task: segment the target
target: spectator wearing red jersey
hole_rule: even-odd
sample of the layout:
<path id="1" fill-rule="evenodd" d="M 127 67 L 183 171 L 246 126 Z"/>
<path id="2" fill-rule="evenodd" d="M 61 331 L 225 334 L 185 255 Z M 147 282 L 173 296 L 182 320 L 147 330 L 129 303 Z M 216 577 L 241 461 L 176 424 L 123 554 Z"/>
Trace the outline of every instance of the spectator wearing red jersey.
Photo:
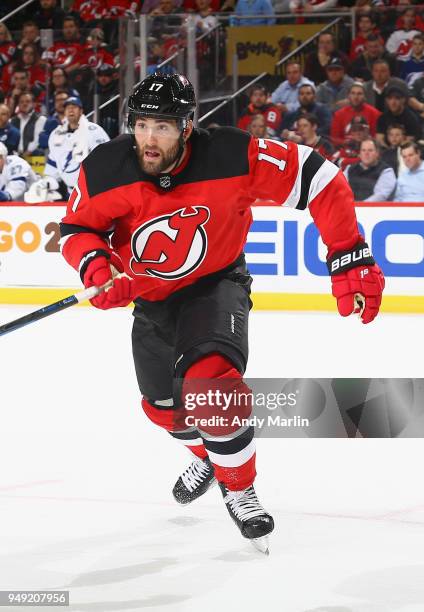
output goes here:
<path id="1" fill-rule="evenodd" d="M 30 87 L 41 87 L 42 90 L 46 81 L 46 66 L 41 63 L 37 47 L 34 43 L 28 43 L 23 46 L 19 65 L 27 71 L 29 75 Z"/>
<path id="2" fill-rule="evenodd" d="M 40 113 L 43 109 L 43 105 L 45 101 L 45 91 L 38 87 L 31 87 L 28 72 L 24 69 L 17 68 L 12 74 L 10 88 L 7 93 L 6 103 L 10 110 L 12 117 L 14 114 L 18 106 L 20 96 L 24 93 L 29 93 L 33 96 L 35 105 L 35 110 Z"/>
<path id="3" fill-rule="evenodd" d="M 97 25 L 97 22 L 103 19 L 106 11 L 105 7 L 104 0 L 74 0 L 70 9 L 71 14 L 78 18 L 83 22 L 84 26 Z"/>
<path id="4" fill-rule="evenodd" d="M 197 11 L 196 0 L 182 0 L 181 6 L 183 11 L 186 12 L 192 12 Z M 211 2 L 210 6 L 211 12 L 219 12 L 221 7 L 221 0 L 211 0 Z"/>
<path id="5" fill-rule="evenodd" d="M 348 165 L 359 161 L 359 153 L 361 142 L 370 137 L 369 131 L 369 127 L 365 118 L 359 115 L 352 118 L 350 129 L 343 144 L 333 155 L 331 160 L 343 169 Z"/>
<path id="6" fill-rule="evenodd" d="M 33 19 L 40 29 L 51 29 L 58 30 L 62 28 L 65 15 L 63 9 L 58 6 L 56 0 L 39 0 L 39 8 L 33 16 Z"/>
<path id="7" fill-rule="evenodd" d="M 139 9 L 140 0 L 104 0 L 105 10 L 105 19 L 117 19 L 121 17 L 135 17 Z"/>
<path id="8" fill-rule="evenodd" d="M 63 20 L 62 36 L 62 40 L 57 41 L 54 45 L 44 52 L 42 57 L 54 67 L 63 67 L 68 74 L 80 67 L 82 58 L 83 46 L 79 26 L 76 18 L 72 16 L 68 16 Z"/>
<path id="9" fill-rule="evenodd" d="M 391 34 L 386 43 L 386 47 L 387 51 L 395 55 L 400 60 L 406 59 L 409 55 L 411 50 L 413 37 L 417 34 L 419 34 L 422 27 L 422 22 L 418 22 L 414 8 L 410 8 L 405 10 L 400 19 L 401 21 L 401 27 L 399 27 Z"/>
<path id="10" fill-rule="evenodd" d="M 260 114 L 264 115 L 268 129 L 268 133 L 272 136 L 276 134 L 281 123 L 281 111 L 273 104 L 267 102 L 269 94 L 265 86 L 258 84 L 251 89 L 249 99 L 249 104 L 246 110 L 240 118 L 238 122 L 237 127 L 246 131 L 254 115 Z"/>
<path id="11" fill-rule="evenodd" d="M 424 21 L 422 15 L 416 12 L 414 14 L 414 20 L 412 26 L 416 29 L 420 31 L 424 31 Z M 403 14 L 397 17 L 395 29 L 400 29 L 404 27 L 404 23 Z M 405 5 L 410 5 L 414 3 L 410 0 L 398 0 L 392 3 L 398 6 L 402 4 Z M 421 2 L 416 2 L 416 4 L 421 4 Z"/>
<path id="12" fill-rule="evenodd" d="M 267 125 L 265 117 L 263 114 L 252 115 L 250 122 L 247 127 L 247 131 L 255 138 L 269 138 L 270 136 Z"/>
<path id="13" fill-rule="evenodd" d="M 364 87 L 362 83 L 354 83 L 350 88 L 348 96 L 349 104 L 334 113 L 331 126 L 331 139 L 334 145 L 340 145 L 345 141 L 350 129 L 352 118 L 356 116 L 361 116 L 365 118 L 369 127 L 371 136 L 375 137 L 376 133 L 377 121 L 381 113 L 374 107 L 364 102 L 365 98 Z"/>
<path id="14" fill-rule="evenodd" d="M 290 139 L 299 144 L 303 144 L 309 146 L 326 158 L 330 160 L 334 152 L 334 148 L 330 141 L 323 137 L 317 134 L 318 120 L 316 116 L 310 113 L 306 113 L 299 118 L 297 122 L 297 134 L 290 137 Z"/>
<path id="15" fill-rule="evenodd" d="M 104 0 L 105 12 L 103 24 L 103 28 L 105 32 L 105 36 L 110 45 L 118 47 L 119 46 L 118 23 L 119 18 L 126 17 L 135 18 L 139 10 L 140 0 Z"/>
<path id="16" fill-rule="evenodd" d="M 1 78 L 3 67 L 7 65 L 13 60 L 16 49 L 16 44 L 13 42 L 11 34 L 5 24 L 0 22 L 0 76 Z"/>
<path id="17" fill-rule="evenodd" d="M 349 61 L 346 55 L 337 49 L 335 37 L 333 33 L 329 32 L 322 32 L 318 37 L 318 43 L 317 50 L 310 53 L 306 56 L 304 73 L 306 77 L 312 81 L 317 85 L 327 80 L 327 73 L 326 69 L 331 60 L 335 58 L 339 59 L 347 70 L 349 65 Z"/>
<path id="18" fill-rule="evenodd" d="M 105 65 L 114 66 L 114 59 L 108 47 L 104 41 L 105 37 L 103 30 L 97 27 L 92 29 L 88 37 L 81 56 L 81 66 L 87 66 L 95 70 L 100 66 Z"/>
<path id="19" fill-rule="evenodd" d="M 370 34 L 378 35 L 378 31 L 376 27 L 376 24 L 371 14 L 363 14 L 358 17 L 357 25 L 358 31 L 356 37 L 352 41 L 350 49 L 350 60 L 353 61 L 358 58 L 359 55 L 364 52 L 366 42 Z"/>
<path id="20" fill-rule="evenodd" d="M 40 61 L 40 59 L 36 45 L 32 43 L 28 43 L 23 46 L 19 60 L 6 66 L 3 72 L 3 85 L 6 91 L 10 91 L 11 87 L 12 76 L 16 70 L 22 70 L 27 72 L 29 80 L 29 85 L 32 92 L 37 98 L 42 94 L 44 95 L 46 79 L 47 79 L 46 68 Z"/>

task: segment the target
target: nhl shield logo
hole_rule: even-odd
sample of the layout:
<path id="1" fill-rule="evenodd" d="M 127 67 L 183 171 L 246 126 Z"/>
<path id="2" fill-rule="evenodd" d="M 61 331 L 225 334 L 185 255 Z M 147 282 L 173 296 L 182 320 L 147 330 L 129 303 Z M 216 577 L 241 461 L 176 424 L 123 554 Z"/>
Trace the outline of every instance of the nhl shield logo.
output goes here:
<path id="1" fill-rule="evenodd" d="M 171 185 L 171 179 L 169 175 L 164 175 L 166 176 L 161 176 L 159 180 L 160 187 L 164 189 L 168 189 Z"/>
<path id="2" fill-rule="evenodd" d="M 210 212 L 208 208 L 203 206 L 188 206 L 174 212 L 151 219 L 136 229 L 131 238 L 132 257 L 130 264 L 131 269 L 135 275 L 147 275 L 166 280 L 175 280 L 190 274 L 200 266 L 206 255 L 208 242 L 204 226 L 210 218 Z"/>

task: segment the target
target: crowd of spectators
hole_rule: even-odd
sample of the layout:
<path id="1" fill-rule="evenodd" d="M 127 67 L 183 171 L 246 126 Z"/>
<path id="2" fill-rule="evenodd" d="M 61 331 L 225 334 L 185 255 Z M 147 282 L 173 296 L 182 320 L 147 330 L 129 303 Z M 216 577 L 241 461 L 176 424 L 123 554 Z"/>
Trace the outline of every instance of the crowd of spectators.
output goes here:
<path id="1" fill-rule="evenodd" d="M 0 21 L 0 139 L 2 155 L 28 157 L 41 156 L 47 159 L 47 173 L 52 174 L 52 142 L 65 141 L 67 132 L 74 141 L 74 133 L 96 132 L 96 139 L 85 139 L 83 154 L 99 142 L 119 135 L 118 98 L 98 113 L 99 132 L 84 117 L 93 110 L 95 98 L 100 106 L 119 94 L 118 72 L 120 57 L 118 37 L 118 17 L 151 14 L 148 43 L 148 71 L 152 72 L 179 47 L 174 33 L 184 22 L 186 12 L 194 13 L 197 33 L 208 33 L 218 24 L 217 13 L 228 13 L 228 27 L 247 25 L 272 25 L 278 22 L 275 12 L 291 13 L 293 23 L 304 23 L 304 14 L 327 12 L 356 6 L 356 34 L 342 50 L 335 35 L 328 30 L 319 34 L 315 48 L 299 61 L 289 61 L 285 67 L 285 77 L 269 91 L 262 82 L 251 88 L 248 105 L 239 117 L 238 126 L 256 137 L 289 140 L 310 146 L 343 169 L 358 199 L 373 200 L 412 197 L 424 199 L 423 166 L 421 160 L 421 147 L 424 143 L 424 22 L 420 5 L 413 5 L 409 0 L 121 0 L 38 0 L 22 12 L 20 25 L 12 32 Z M 197 45 L 201 81 L 208 78 L 207 43 Z M 15 9 L 15 3 L 4 0 L 0 13 Z M 162 70 L 172 72 L 177 68 L 171 61 Z M 135 57 L 135 68 L 139 67 L 140 57 Z M 6 171 L 3 160 L 0 175 Z"/>
<path id="2" fill-rule="evenodd" d="M 379 23 L 377 11 L 363 3 L 365 7 L 358 11 L 356 23 L 356 35 L 351 41 L 350 48 L 344 52 L 339 49 L 334 35 L 327 30 L 319 35 L 316 48 L 301 61 L 289 61 L 286 66 L 285 78 L 258 103 L 253 90 L 248 108 L 241 115 L 238 125 L 254 133 L 248 122 L 257 129 L 257 115 L 264 114 L 263 136 L 292 141 L 312 147 L 343 170 L 358 201 L 424 201 L 424 164 L 421 160 L 424 143 L 424 26 L 419 7 L 407 6 L 392 21 L 392 28 L 387 21 Z M 280 126 L 270 124 L 267 117 L 273 105 L 281 116 Z M 260 83 L 255 85 L 255 92 L 261 87 Z M 298 6 L 309 4 L 297 2 Z"/>

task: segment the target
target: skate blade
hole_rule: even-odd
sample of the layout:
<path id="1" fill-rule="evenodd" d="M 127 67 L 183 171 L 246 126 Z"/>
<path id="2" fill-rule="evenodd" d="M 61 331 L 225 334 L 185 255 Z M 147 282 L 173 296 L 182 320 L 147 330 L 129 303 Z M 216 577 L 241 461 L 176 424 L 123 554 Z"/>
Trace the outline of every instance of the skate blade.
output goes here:
<path id="1" fill-rule="evenodd" d="M 255 538 L 250 540 L 254 548 L 258 551 L 268 556 L 269 554 L 269 537 L 267 536 L 261 536 L 263 537 Z"/>

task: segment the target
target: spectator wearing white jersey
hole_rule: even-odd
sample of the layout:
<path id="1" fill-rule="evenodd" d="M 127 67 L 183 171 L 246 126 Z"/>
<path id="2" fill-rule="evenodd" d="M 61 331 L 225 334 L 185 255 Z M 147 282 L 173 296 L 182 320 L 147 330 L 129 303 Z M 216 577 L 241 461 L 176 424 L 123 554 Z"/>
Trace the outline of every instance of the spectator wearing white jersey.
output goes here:
<path id="1" fill-rule="evenodd" d="M 23 200 L 24 194 L 30 186 L 36 179 L 35 175 L 29 164 L 23 159 L 16 155 L 8 155 L 7 147 L 2 143 L 0 143 L 0 204 L 4 202 Z"/>
<path id="2" fill-rule="evenodd" d="M 65 121 L 52 131 L 48 141 L 48 157 L 45 169 L 45 176 L 51 176 L 57 180 L 63 180 L 70 194 L 77 180 L 81 163 L 99 144 L 109 141 L 109 137 L 99 125 L 88 121 L 83 112 L 82 104 L 79 98 L 70 96 L 65 102 Z"/>

